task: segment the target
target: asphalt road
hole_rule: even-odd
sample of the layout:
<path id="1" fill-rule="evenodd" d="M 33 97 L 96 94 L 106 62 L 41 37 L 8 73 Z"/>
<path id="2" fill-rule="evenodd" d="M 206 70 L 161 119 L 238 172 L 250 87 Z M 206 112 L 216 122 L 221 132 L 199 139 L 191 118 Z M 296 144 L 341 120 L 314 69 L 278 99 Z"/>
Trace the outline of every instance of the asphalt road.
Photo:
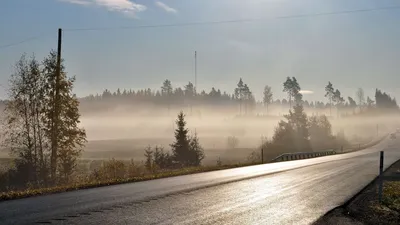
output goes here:
<path id="1" fill-rule="evenodd" d="M 387 139 L 379 144 L 366 150 L 352 153 L 311 159 L 262 165 L 211 172 L 122 185 L 111 186 L 3 202 L 0 203 L 0 224 L 142 224 L 245 224 L 310 224 L 330 210 L 342 204 L 365 186 L 378 175 L 379 155 L 379 150 L 385 150 L 385 168 L 400 159 L 400 141 Z"/>

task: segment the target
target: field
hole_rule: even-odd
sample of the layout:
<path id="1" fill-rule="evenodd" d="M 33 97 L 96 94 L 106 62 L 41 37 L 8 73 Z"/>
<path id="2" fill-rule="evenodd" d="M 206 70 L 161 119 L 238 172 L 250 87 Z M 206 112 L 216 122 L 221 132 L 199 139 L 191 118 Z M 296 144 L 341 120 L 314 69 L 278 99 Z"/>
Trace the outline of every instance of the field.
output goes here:
<path id="1" fill-rule="evenodd" d="M 84 114 L 81 119 L 82 125 L 86 130 L 88 141 L 81 158 L 85 162 L 107 160 L 112 158 L 140 162 L 144 161 L 144 149 L 149 146 L 153 147 L 158 146 L 164 147 L 166 151 L 170 151 L 170 144 L 174 141 L 175 117 L 177 112 L 171 112 L 169 116 L 163 115 L 147 115 L 146 113 L 130 115 L 126 113 L 108 112 L 100 115 Z M 235 117 L 233 113 L 220 113 L 211 111 L 198 116 L 186 116 L 187 126 L 192 136 L 196 132 L 204 149 L 206 157 L 203 161 L 203 165 L 216 165 L 218 159 L 224 164 L 246 163 L 249 156 L 252 152 L 260 152 L 259 145 L 268 138 L 272 137 L 275 128 L 282 116 Z M 373 117 L 329 118 L 332 124 L 333 135 L 340 131 L 344 131 L 346 138 L 353 144 L 368 142 L 379 133 L 389 132 L 399 126 L 399 117 Z M 10 157 L 6 150 L 1 150 L 0 155 L 3 159 L 0 163 L 0 168 L 4 168 L 9 166 Z M 237 146 L 233 147 L 228 146 L 227 141 L 230 136 L 235 136 L 238 140 Z M 265 152 L 266 159 L 273 159 L 278 153 Z"/>

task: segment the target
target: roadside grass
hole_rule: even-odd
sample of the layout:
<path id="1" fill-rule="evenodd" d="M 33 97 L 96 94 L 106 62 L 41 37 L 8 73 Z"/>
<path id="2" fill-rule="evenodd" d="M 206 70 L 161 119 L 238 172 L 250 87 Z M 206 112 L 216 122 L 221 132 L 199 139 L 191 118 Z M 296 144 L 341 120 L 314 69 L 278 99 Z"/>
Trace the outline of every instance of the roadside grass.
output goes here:
<path id="1" fill-rule="evenodd" d="M 259 163 L 246 163 L 244 164 L 225 165 L 219 166 L 195 167 L 188 168 L 184 168 L 177 170 L 158 172 L 151 174 L 146 174 L 144 175 L 121 179 L 112 179 L 105 181 L 96 181 L 76 183 L 62 186 L 58 186 L 45 188 L 33 189 L 29 189 L 20 191 L 16 191 L 0 192 L 0 201 L 12 200 L 30 197 L 72 191 L 113 185 L 138 182 L 178 176 L 221 170 L 255 165 Z"/>
<path id="2" fill-rule="evenodd" d="M 170 170 L 166 170 L 149 173 L 143 173 L 132 175 L 129 174 L 129 170 L 126 164 L 121 168 L 117 168 L 117 164 L 121 162 L 129 163 L 125 160 L 111 160 L 107 162 L 113 163 L 113 171 L 106 171 L 107 175 L 112 174 L 110 179 L 97 179 L 89 178 L 90 172 L 89 173 L 82 171 L 79 175 L 89 176 L 66 185 L 59 185 L 52 187 L 36 188 L 14 191 L 0 192 L 0 201 L 11 200 L 35 196 L 59 193 L 77 190 L 108 186 L 112 185 L 130 183 L 152 180 L 170 177 L 193 174 L 228 169 L 248 166 L 260 164 L 261 163 L 256 163 L 255 158 L 251 162 L 241 163 L 232 163 L 220 165 L 210 165 Z M 93 161 L 99 165 L 107 161 L 96 159 L 98 160 L 81 159 L 79 164 L 84 170 L 89 168 Z M 391 200 L 394 194 L 389 194 L 390 196 L 388 202 L 390 202 L 390 206 L 400 208 L 399 198 L 400 182 L 396 187 L 398 192 L 397 199 Z M 123 178 L 115 175 L 117 169 L 122 169 Z M 3 162 L 11 162 L 12 158 L 4 158 Z M 137 168 L 137 170 L 143 170 L 143 164 Z M 382 140 L 380 140 L 372 144 L 373 146 Z M 386 190 L 392 190 L 390 187 Z M 270 157 L 267 153 L 265 156 Z M 395 193 L 396 189 L 392 192 Z"/>
<path id="3" fill-rule="evenodd" d="M 396 181 L 394 182 L 385 182 L 384 184 L 383 203 L 386 206 L 391 209 L 395 211 L 400 212 L 400 181 Z"/>

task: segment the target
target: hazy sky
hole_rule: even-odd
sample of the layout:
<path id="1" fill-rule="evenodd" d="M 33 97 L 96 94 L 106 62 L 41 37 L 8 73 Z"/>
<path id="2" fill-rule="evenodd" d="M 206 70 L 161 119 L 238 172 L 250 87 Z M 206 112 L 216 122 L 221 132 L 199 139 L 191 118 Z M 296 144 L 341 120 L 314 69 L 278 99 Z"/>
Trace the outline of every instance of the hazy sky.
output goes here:
<path id="1" fill-rule="evenodd" d="M 177 86 L 194 80 L 194 51 L 198 50 L 198 88 L 209 90 L 212 86 L 231 92 L 241 76 L 259 99 L 265 84 L 271 85 L 277 98 L 283 97 L 282 84 L 286 76 L 295 76 L 304 90 L 314 90 L 314 94 L 305 96 L 308 100 L 323 99 L 325 85 L 330 81 L 346 96 L 353 96 L 358 87 L 362 87 L 371 98 L 374 88 L 381 88 L 400 99 L 400 9 L 375 11 L 371 12 L 283 19 L 277 17 L 375 8 L 379 7 L 400 6 L 399 0 L 160 0 L 0 0 L 0 47 L 0 79 L 0 83 L 5 87 L 13 65 L 23 52 L 30 54 L 35 53 L 38 58 L 43 58 L 51 48 L 56 48 L 57 27 L 65 29 L 63 40 L 63 53 L 69 75 L 77 75 L 76 93 L 80 96 L 108 89 L 125 88 L 159 88 L 164 79 L 169 79 Z M 253 22 L 193 26 L 138 29 L 113 29 L 97 31 L 72 31 L 67 29 L 106 27 L 115 28 L 128 26 L 168 24 L 195 22 L 235 20 L 240 19 L 260 19 Z M 4 46 L 22 41 L 31 37 L 39 38 L 9 48 Z M 0 98 L 5 96 L 4 90 L 0 87 Z"/>

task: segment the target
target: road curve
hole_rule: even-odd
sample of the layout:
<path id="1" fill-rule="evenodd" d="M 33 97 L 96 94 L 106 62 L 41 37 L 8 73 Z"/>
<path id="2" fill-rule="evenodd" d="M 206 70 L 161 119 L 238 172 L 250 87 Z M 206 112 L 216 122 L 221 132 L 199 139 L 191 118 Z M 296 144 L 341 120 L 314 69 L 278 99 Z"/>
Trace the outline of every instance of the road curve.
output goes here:
<path id="1" fill-rule="evenodd" d="M 385 150 L 385 169 L 400 158 L 400 141 L 386 139 L 374 147 L 353 153 L 302 160 L 269 164 L 182 176 L 149 181 L 90 189 L 10 201 L 0 202 L 0 224 L 132 224 L 310 224 L 330 210 L 342 204 L 366 185 L 378 175 L 379 151 Z"/>

